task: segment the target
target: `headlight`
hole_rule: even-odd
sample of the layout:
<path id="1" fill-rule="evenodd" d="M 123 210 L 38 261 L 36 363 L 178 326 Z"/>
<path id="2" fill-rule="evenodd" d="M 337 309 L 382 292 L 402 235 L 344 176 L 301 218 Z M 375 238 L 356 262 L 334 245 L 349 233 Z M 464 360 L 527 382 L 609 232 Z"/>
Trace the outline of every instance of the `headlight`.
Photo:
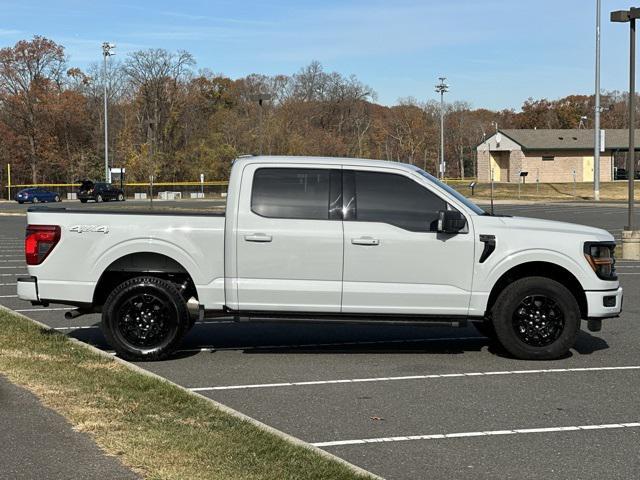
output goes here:
<path id="1" fill-rule="evenodd" d="M 614 242 L 586 242 L 584 246 L 584 254 L 588 262 L 598 277 L 604 280 L 616 280 L 617 276 L 615 270 L 615 248 L 616 246 Z"/>

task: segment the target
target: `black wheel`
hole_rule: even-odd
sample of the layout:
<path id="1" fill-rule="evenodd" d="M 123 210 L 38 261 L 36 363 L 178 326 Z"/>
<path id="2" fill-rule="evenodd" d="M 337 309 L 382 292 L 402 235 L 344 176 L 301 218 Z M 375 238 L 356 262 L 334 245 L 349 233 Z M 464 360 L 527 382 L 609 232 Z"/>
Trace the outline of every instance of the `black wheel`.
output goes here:
<path id="1" fill-rule="evenodd" d="M 25 203 L 22 201 L 18 201 L 18 203 L 22 205 L 23 204 Z"/>
<path id="2" fill-rule="evenodd" d="M 80 199 L 80 202 L 83 203 L 87 203 L 87 199 Z"/>
<path id="3" fill-rule="evenodd" d="M 57 194 L 54 198 L 54 202 L 57 203 L 61 202 L 61 199 Z"/>
<path id="4" fill-rule="evenodd" d="M 553 280 L 542 277 L 528 277 L 513 282 L 499 295 L 492 310 L 492 317 L 497 337 L 506 350 L 516 357 L 522 359 L 542 360 L 559 358 L 565 355 L 574 344 L 580 325 L 581 316 L 579 306 L 574 296 L 565 286 Z"/>
<path id="5" fill-rule="evenodd" d="M 117 201 L 123 201 L 125 200 L 124 195 L 125 194 L 119 193 L 117 196 Z"/>
<path id="6" fill-rule="evenodd" d="M 121 284 L 110 294 L 104 306 L 101 326 L 106 338 L 120 357 L 132 360 L 156 360 L 165 358 L 173 352 L 189 328 L 190 318 L 185 301 L 175 285 L 165 280 L 155 277 L 136 277 Z"/>
<path id="7" fill-rule="evenodd" d="M 99 193 L 95 198 L 96 203 L 99 203 L 103 202 L 103 198 Z"/>

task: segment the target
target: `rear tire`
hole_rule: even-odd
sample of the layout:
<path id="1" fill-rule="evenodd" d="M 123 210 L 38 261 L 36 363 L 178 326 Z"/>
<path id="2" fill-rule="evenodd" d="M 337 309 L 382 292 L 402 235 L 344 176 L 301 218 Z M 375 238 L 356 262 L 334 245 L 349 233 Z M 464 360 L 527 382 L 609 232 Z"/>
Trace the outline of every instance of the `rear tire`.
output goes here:
<path id="1" fill-rule="evenodd" d="M 121 192 L 117 197 L 117 201 L 121 201 L 121 202 L 125 200 L 124 196 Z"/>
<path id="2" fill-rule="evenodd" d="M 80 202 L 83 203 L 87 203 L 87 199 L 80 199 Z"/>
<path id="3" fill-rule="evenodd" d="M 107 340 L 122 359 L 150 361 L 166 358 L 173 352 L 189 329 L 190 318 L 185 301 L 176 286 L 170 282 L 153 276 L 143 276 L 128 280 L 116 287 L 106 300 L 103 310 L 101 328 Z"/>
<path id="4" fill-rule="evenodd" d="M 57 194 L 54 198 L 54 202 L 57 203 L 61 202 L 61 199 Z"/>
<path id="5" fill-rule="evenodd" d="M 500 293 L 492 310 L 492 318 L 498 340 L 508 352 L 520 359 L 537 360 L 545 360 L 556 359 L 566 355 L 575 342 L 580 326 L 581 314 L 579 306 L 573 294 L 561 283 L 544 277 L 527 277 L 513 282 Z"/>
<path id="6" fill-rule="evenodd" d="M 95 198 L 96 203 L 100 203 L 103 202 L 103 197 L 101 195 L 97 195 Z"/>
<path id="7" fill-rule="evenodd" d="M 39 203 L 39 201 L 38 197 L 34 197 L 32 201 L 33 204 Z"/>

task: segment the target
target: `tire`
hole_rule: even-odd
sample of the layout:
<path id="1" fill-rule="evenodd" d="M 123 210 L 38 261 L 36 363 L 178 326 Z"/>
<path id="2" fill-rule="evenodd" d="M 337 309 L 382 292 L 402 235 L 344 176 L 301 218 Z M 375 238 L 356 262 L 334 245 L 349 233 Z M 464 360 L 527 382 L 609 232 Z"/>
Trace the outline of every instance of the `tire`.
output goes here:
<path id="1" fill-rule="evenodd" d="M 33 205 L 34 204 L 39 203 L 39 201 L 38 197 L 34 197 L 32 200 Z"/>
<path id="2" fill-rule="evenodd" d="M 143 276 L 128 280 L 116 287 L 108 297 L 103 308 L 101 328 L 107 340 L 121 358 L 132 360 L 152 361 L 166 358 L 175 350 L 190 327 L 190 318 L 186 303 L 176 286 L 170 282 L 153 276 Z M 132 315 L 143 315 L 142 320 Z"/>
<path id="3" fill-rule="evenodd" d="M 19 201 L 17 202 L 21 205 L 25 203 L 23 201 Z"/>
<path id="4" fill-rule="evenodd" d="M 99 203 L 103 202 L 103 198 L 99 193 L 95 198 L 95 202 L 98 203 Z"/>
<path id="5" fill-rule="evenodd" d="M 87 199 L 80 199 L 80 202 L 83 203 L 87 203 Z"/>
<path id="6" fill-rule="evenodd" d="M 54 202 L 57 203 L 61 202 L 61 199 L 57 194 L 54 198 Z"/>
<path id="7" fill-rule="evenodd" d="M 121 201 L 121 202 L 125 200 L 124 195 L 121 193 L 119 193 L 117 197 L 117 201 Z"/>
<path id="8" fill-rule="evenodd" d="M 497 338 L 506 350 L 517 358 L 531 360 L 550 360 L 565 356 L 574 344 L 580 327 L 581 314 L 579 306 L 573 294 L 563 285 L 553 280 L 543 277 L 527 277 L 514 282 L 504 289 L 498 297 L 492 310 L 492 316 Z"/>

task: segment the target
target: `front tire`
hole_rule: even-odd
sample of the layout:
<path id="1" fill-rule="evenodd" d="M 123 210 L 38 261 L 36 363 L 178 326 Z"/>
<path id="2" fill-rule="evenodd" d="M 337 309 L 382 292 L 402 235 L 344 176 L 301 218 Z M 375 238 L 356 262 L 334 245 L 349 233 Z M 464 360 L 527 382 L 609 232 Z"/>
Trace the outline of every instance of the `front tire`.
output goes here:
<path id="1" fill-rule="evenodd" d="M 61 199 L 57 194 L 54 198 L 54 202 L 57 203 L 61 202 Z"/>
<path id="2" fill-rule="evenodd" d="M 96 203 L 99 203 L 103 202 L 103 198 L 102 196 L 98 194 L 95 198 Z"/>
<path id="3" fill-rule="evenodd" d="M 153 276 L 144 276 L 128 280 L 116 287 L 106 300 L 103 311 L 101 328 L 107 340 L 122 359 L 146 361 L 164 359 L 174 351 L 190 327 L 190 318 L 185 301 L 175 285 L 168 281 Z"/>
<path id="4" fill-rule="evenodd" d="M 117 197 L 117 201 L 120 201 L 121 202 L 125 200 L 124 196 L 121 192 Z"/>
<path id="5" fill-rule="evenodd" d="M 561 283 L 544 277 L 526 277 L 511 283 L 498 297 L 492 310 L 492 318 L 498 340 L 508 352 L 520 359 L 537 360 L 548 360 L 563 357 L 574 344 L 580 327 L 581 314 L 579 306 L 573 294 Z"/>
<path id="6" fill-rule="evenodd" d="M 80 199 L 80 202 L 83 203 L 87 203 L 87 199 Z"/>

